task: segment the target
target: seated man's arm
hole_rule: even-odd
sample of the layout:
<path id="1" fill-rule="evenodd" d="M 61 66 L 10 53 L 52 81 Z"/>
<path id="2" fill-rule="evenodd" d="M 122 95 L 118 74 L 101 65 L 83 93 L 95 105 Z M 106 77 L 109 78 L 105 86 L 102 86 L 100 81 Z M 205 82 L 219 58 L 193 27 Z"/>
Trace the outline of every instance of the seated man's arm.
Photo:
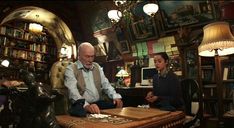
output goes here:
<path id="1" fill-rule="evenodd" d="M 109 98 L 113 99 L 113 103 L 116 104 L 116 107 L 122 107 L 123 105 L 121 98 L 122 98 L 120 94 L 115 91 L 114 87 L 112 87 L 110 83 L 104 74 L 103 70 L 100 68 L 99 68 L 101 79 L 102 87 L 104 91 L 108 96 Z"/>

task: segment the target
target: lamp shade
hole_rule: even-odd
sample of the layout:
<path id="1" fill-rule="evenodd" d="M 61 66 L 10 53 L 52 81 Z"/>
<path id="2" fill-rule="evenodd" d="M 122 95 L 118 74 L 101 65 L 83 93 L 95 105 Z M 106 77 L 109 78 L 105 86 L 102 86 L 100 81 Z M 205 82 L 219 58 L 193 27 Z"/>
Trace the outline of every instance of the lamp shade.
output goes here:
<path id="1" fill-rule="evenodd" d="M 110 10 L 108 13 L 108 18 L 112 21 L 110 22 L 116 23 L 121 19 L 122 15 L 122 13 L 118 10 Z"/>
<path id="2" fill-rule="evenodd" d="M 154 3 L 149 3 L 143 6 L 143 10 L 146 14 L 150 16 L 154 16 L 158 10 L 158 5 Z"/>
<path id="3" fill-rule="evenodd" d="M 203 27 L 204 34 L 203 39 L 201 43 L 198 48 L 198 52 L 200 56 L 205 56 L 210 57 L 215 56 L 216 53 L 214 52 L 217 50 L 219 56 L 222 56 L 232 54 L 234 53 L 234 38 L 230 30 L 229 24 L 226 22 L 214 22 Z"/>
<path id="4" fill-rule="evenodd" d="M 29 26 L 29 30 L 32 32 L 38 33 L 42 32 L 43 28 L 43 26 L 39 24 L 35 23 L 30 23 Z"/>
<path id="5" fill-rule="evenodd" d="M 123 69 L 121 69 L 116 75 L 116 77 L 128 77 L 129 76 L 128 72 Z"/>

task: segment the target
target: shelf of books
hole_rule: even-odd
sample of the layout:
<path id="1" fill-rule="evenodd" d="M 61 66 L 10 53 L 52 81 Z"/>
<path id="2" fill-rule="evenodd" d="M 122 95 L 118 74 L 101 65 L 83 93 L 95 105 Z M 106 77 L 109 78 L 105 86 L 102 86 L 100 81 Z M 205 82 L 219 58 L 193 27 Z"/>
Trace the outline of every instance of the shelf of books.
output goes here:
<path id="1" fill-rule="evenodd" d="M 7 59 L 10 60 L 10 65 L 8 69 L 9 70 L 11 70 L 15 73 L 11 73 L 7 75 L 13 79 L 15 79 L 18 77 L 17 72 L 18 74 L 18 69 L 23 68 L 25 68 L 35 73 L 39 76 L 43 76 L 43 79 L 39 79 L 43 82 L 48 81 L 48 77 L 44 79 L 44 75 L 45 76 L 48 76 L 48 71 L 52 65 L 56 60 L 57 56 L 57 48 L 51 36 L 45 31 L 41 33 L 34 33 L 29 31 L 28 28 L 28 23 L 24 22 L 20 23 L 14 23 L 0 26 L 0 52 L 1 58 Z M 0 74 L 3 78 L 3 74 Z M 12 70 L 12 69 L 16 69 L 17 70 Z"/>
<path id="2" fill-rule="evenodd" d="M 223 90 L 217 90 L 216 80 L 215 75 L 216 71 L 215 70 L 214 60 L 210 60 L 215 58 L 210 57 L 212 59 L 204 57 L 202 58 L 201 71 L 202 77 L 201 75 L 202 81 L 203 92 L 204 104 L 204 112 L 211 115 L 216 116 L 218 115 L 218 103 L 217 105 L 218 97 L 218 91 L 221 91 L 223 99 L 222 98 L 223 106 L 223 111 L 224 113 L 233 109 L 234 109 L 234 103 L 233 105 L 234 99 L 234 64 L 233 66 L 234 60 L 234 55 L 230 55 L 230 56 L 221 57 L 221 63 L 223 78 L 222 82 L 222 86 Z"/>

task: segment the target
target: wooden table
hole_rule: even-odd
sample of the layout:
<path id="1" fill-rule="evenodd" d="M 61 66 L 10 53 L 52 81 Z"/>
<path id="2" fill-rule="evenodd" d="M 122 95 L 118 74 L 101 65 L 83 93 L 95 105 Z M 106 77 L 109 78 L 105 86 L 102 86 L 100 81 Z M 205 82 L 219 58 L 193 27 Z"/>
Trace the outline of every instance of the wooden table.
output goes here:
<path id="1" fill-rule="evenodd" d="M 168 128 L 181 127 L 183 123 L 185 116 L 185 115 L 182 111 L 178 111 L 172 112 L 161 111 L 157 109 L 147 109 L 143 110 L 143 108 L 129 107 L 125 107 L 127 108 L 119 109 L 108 109 L 103 111 L 102 113 L 112 114 L 112 116 L 123 117 L 130 120 L 129 122 L 119 124 L 109 123 L 111 122 L 92 121 L 87 118 L 89 117 L 82 118 L 78 117 L 74 117 L 67 115 L 63 115 L 57 116 L 57 119 L 60 125 L 64 128 L 147 128 L 164 127 Z M 123 114 L 122 110 L 123 111 L 125 112 Z"/>

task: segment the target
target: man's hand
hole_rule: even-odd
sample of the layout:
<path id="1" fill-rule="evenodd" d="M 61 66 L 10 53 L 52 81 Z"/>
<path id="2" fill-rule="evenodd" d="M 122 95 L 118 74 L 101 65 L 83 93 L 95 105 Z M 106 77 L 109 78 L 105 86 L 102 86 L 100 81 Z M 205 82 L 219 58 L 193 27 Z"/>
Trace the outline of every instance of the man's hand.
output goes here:
<path id="1" fill-rule="evenodd" d="M 99 114 L 100 112 L 100 110 L 98 106 L 96 105 L 98 104 L 92 104 L 85 106 L 85 110 L 91 113 Z"/>
<path id="2" fill-rule="evenodd" d="M 116 108 L 122 108 L 123 107 L 123 103 L 121 99 L 113 99 L 113 104 L 116 104 Z"/>
<path id="3" fill-rule="evenodd" d="M 6 81 L 2 82 L 2 86 L 3 85 L 7 87 L 13 87 L 18 86 L 24 84 L 24 82 L 14 81 Z"/>

